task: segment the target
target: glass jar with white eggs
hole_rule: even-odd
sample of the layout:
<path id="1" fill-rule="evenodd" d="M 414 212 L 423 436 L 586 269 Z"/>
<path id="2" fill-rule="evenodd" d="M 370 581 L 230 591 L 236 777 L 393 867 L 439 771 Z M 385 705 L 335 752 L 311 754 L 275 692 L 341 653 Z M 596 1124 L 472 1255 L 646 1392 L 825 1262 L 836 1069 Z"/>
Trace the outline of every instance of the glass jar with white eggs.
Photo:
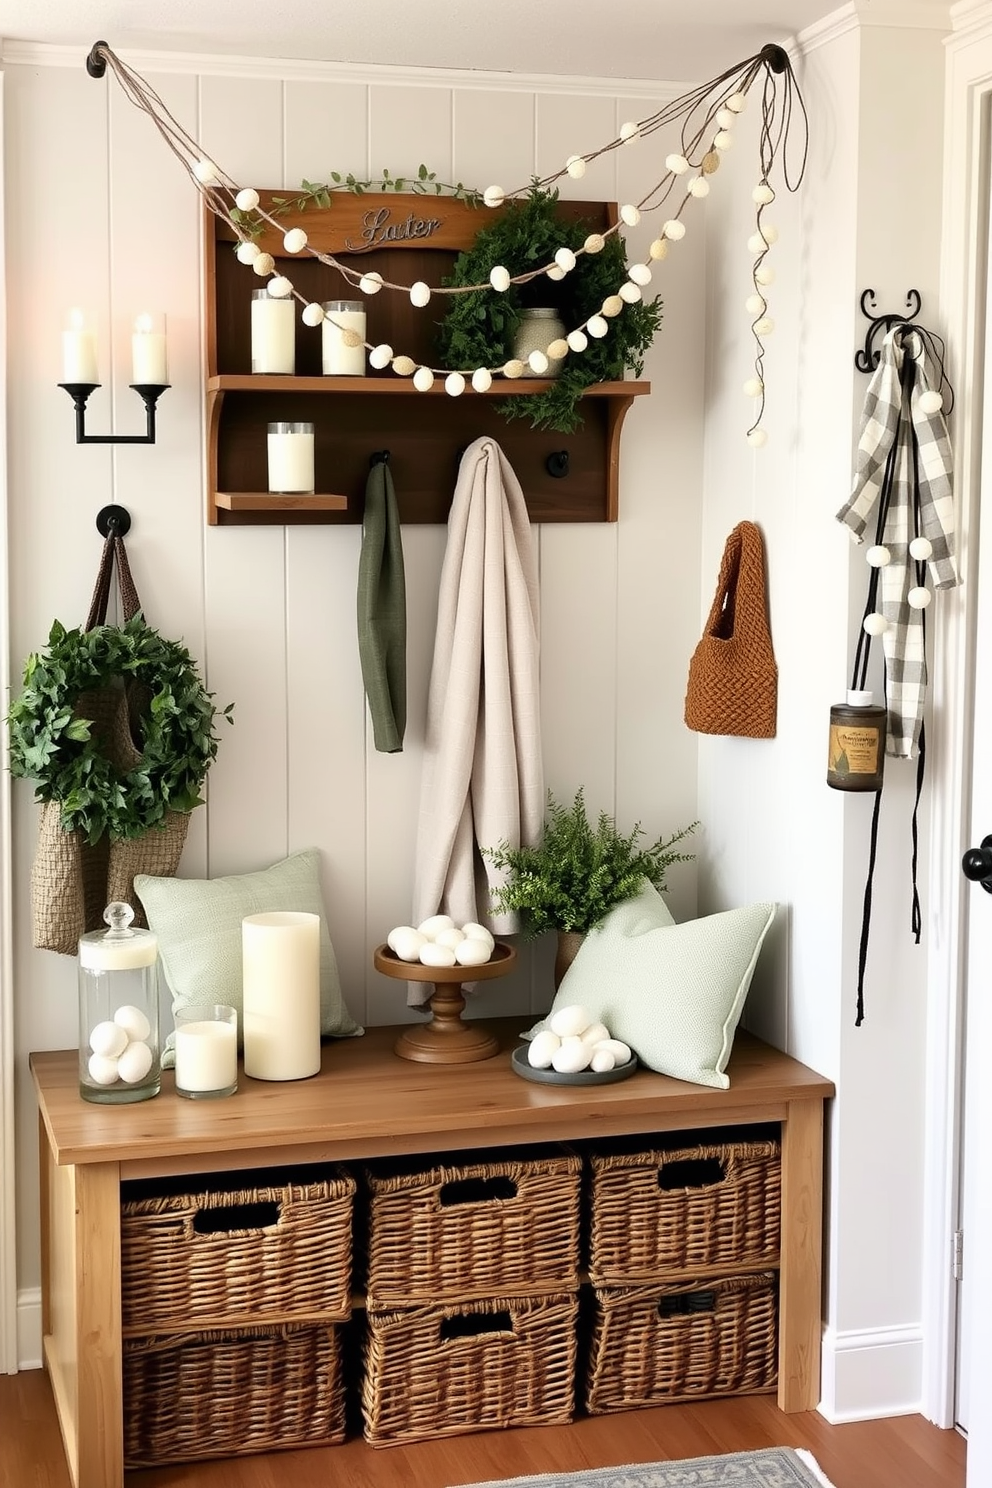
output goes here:
<path id="1" fill-rule="evenodd" d="M 130 927 L 135 914 L 131 906 L 122 902 L 109 905 L 103 916 L 110 929 L 85 933 L 78 942 L 79 1045 L 79 1089 L 82 1099 L 103 1104 L 131 1103 L 157 1096 L 162 1082 L 158 1015 L 158 939 L 151 931 Z"/>

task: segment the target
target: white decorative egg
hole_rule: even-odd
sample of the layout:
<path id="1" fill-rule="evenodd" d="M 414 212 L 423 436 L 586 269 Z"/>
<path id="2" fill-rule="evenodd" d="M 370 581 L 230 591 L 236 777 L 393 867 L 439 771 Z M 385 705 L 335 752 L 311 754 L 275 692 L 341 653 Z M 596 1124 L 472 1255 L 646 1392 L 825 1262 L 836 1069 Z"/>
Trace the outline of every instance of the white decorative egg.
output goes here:
<path id="1" fill-rule="evenodd" d="M 611 1038 L 596 1045 L 593 1050 L 593 1054 L 606 1050 L 612 1054 L 617 1066 L 623 1065 L 629 1062 L 632 1056 L 632 1051 L 626 1043 L 617 1039 Z"/>
<path id="2" fill-rule="evenodd" d="M 598 1073 L 605 1073 L 613 1070 L 618 1063 L 610 1049 L 602 1047 L 594 1051 L 591 1061 L 591 1069 Z"/>
<path id="3" fill-rule="evenodd" d="M 494 938 L 492 933 L 487 927 L 475 922 L 467 922 L 461 927 L 464 934 L 467 938 L 477 938 L 488 940 L 490 944 L 494 944 Z"/>
<path id="4" fill-rule="evenodd" d="M 152 1051 L 144 1041 L 137 1041 L 128 1045 L 118 1061 L 117 1072 L 120 1079 L 129 1084 L 137 1084 L 147 1076 L 152 1066 Z"/>
<path id="5" fill-rule="evenodd" d="M 552 1014 L 549 1020 L 549 1027 L 562 1038 L 581 1035 L 592 1021 L 586 1009 L 578 1005 L 570 1005 L 561 1008 Z"/>
<path id="6" fill-rule="evenodd" d="M 395 939 L 390 943 L 395 955 L 400 959 L 407 962 L 419 962 L 421 949 L 428 943 L 423 935 L 411 927 L 401 927 L 399 931 L 394 932 Z"/>
<path id="7" fill-rule="evenodd" d="M 433 941 L 441 930 L 453 928 L 454 922 L 450 916 L 439 914 L 426 919 L 417 926 L 418 931 L 429 941 Z"/>
<path id="8" fill-rule="evenodd" d="M 441 930 L 434 938 L 436 944 L 456 949 L 465 938 L 464 932 L 455 925 L 449 928 Z"/>
<path id="9" fill-rule="evenodd" d="M 90 1035 L 89 1043 L 93 1054 L 115 1060 L 122 1053 L 128 1042 L 128 1036 L 126 1030 L 113 1021 L 107 1020 L 95 1025 Z"/>
<path id="10" fill-rule="evenodd" d="M 142 1041 L 148 1039 L 151 1029 L 150 1023 L 143 1010 L 131 1005 L 125 1005 L 118 1008 L 114 1015 L 114 1023 L 124 1030 L 127 1039 L 134 1041 Z"/>
<path id="11" fill-rule="evenodd" d="M 396 938 L 410 934 L 415 934 L 419 933 L 412 926 L 406 925 L 400 925 L 392 929 L 385 940 L 388 947 L 398 954 L 395 942 Z"/>
<path id="12" fill-rule="evenodd" d="M 561 1041 L 558 1036 L 546 1028 L 534 1036 L 529 1045 L 527 1057 L 529 1065 L 534 1068 L 543 1069 L 551 1067 L 553 1057 L 560 1047 Z"/>
<path id="13" fill-rule="evenodd" d="M 114 1084 L 118 1077 L 118 1062 L 116 1058 L 94 1053 L 89 1058 L 87 1069 L 91 1080 L 97 1084 L 107 1086 Z"/>
<path id="14" fill-rule="evenodd" d="M 588 1026 L 581 1035 L 582 1040 L 593 1047 L 602 1042 L 609 1040 L 611 1036 L 609 1031 L 605 1024 L 597 1021 Z"/>
<path id="15" fill-rule="evenodd" d="M 491 957 L 491 948 L 487 942 L 477 937 L 466 937 L 455 948 L 455 956 L 458 964 L 466 966 L 478 966 L 488 963 Z"/>
<path id="16" fill-rule="evenodd" d="M 593 1051 L 578 1036 L 564 1037 L 559 1048 L 552 1057 L 552 1066 L 558 1073 L 576 1073 L 589 1067 Z"/>
<path id="17" fill-rule="evenodd" d="M 420 949 L 419 959 L 422 964 L 437 967 L 453 967 L 456 963 L 456 955 L 454 950 L 446 946 L 438 945 L 428 939 Z"/>

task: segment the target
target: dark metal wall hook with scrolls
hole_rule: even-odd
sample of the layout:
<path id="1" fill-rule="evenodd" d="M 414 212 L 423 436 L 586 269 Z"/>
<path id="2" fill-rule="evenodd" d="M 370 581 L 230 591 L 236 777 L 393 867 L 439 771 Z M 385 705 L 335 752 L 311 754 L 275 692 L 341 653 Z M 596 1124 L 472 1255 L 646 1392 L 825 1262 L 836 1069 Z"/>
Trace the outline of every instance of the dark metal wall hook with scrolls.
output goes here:
<path id="1" fill-rule="evenodd" d="M 893 313 L 875 314 L 876 305 L 875 292 L 872 288 L 866 288 L 859 299 L 862 313 L 870 323 L 865 335 L 864 347 L 855 354 L 855 366 L 860 372 L 869 373 L 877 368 L 880 357 L 880 351 L 875 344 L 877 338 L 883 338 L 895 326 L 912 321 L 922 308 L 922 298 L 917 290 L 909 289 L 906 298 L 907 313 Z"/>

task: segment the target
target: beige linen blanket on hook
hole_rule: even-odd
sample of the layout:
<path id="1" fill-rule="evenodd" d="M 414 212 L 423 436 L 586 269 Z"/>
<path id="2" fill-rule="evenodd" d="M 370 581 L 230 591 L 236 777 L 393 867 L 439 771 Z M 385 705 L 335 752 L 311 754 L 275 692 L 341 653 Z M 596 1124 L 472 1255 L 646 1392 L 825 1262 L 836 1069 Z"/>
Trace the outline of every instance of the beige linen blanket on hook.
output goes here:
<path id="1" fill-rule="evenodd" d="M 448 523 L 448 538 L 440 581 L 436 636 L 430 684 L 416 856 L 413 924 L 437 913 L 449 913 L 457 924 L 481 920 L 499 934 L 517 930 L 516 916 L 494 916 L 489 910 L 494 871 L 479 850 L 507 841 L 514 845 L 539 841 L 545 808 L 540 729 L 539 666 L 539 598 L 536 560 L 530 522 L 520 485 L 501 448 L 489 437 L 471 443 L 462 458 Z M 426 1000 L 430 984 L 410 983 L 410 1002 Z"/>

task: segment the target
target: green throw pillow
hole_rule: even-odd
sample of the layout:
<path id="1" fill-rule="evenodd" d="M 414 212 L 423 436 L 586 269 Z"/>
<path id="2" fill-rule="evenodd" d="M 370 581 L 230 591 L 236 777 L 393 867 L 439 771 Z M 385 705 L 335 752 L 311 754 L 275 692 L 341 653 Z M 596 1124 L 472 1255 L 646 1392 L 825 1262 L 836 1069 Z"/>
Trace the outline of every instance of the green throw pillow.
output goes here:
<path id="1" fill-rule="evenodd" d="M 657 890 L 647 884 L 641 893 L 615 907 L 587 936 L 559 988 L 551 1011 L 577 1004 L 634 1050 L 641 1062 L 657 1071 L 685 1081 L 725 1089 L 730 1083 L 725 1071 L 761 945 L 775 915 L 776 905 L 764 902 L 676 925 Z"/>
<path id="2" fill-rule="evenodd" d="M 138 875 L 133 880 L 151 929 L 158 937 L 161 964 L 172 994 L 173 1011 L 200 1003 L 223 1003 L 238 1009 L 239 1046 L 242 1032 L 242 920 L 246 915 L 274 911 L 314 912 L 320 916 L 320 994 L 322 1035 L 344 1036 L 361 1034 L 364 1030 L 353 1020 L 343 999 L 335 955 L 326 920 L 319 878 L 319 852 L 314 849 L 298 852 L 263 871 L 204 880 Z M 169 1035 L 163 1055 L 163 1065 L 174 1065 L 174 1034 Z"/>

